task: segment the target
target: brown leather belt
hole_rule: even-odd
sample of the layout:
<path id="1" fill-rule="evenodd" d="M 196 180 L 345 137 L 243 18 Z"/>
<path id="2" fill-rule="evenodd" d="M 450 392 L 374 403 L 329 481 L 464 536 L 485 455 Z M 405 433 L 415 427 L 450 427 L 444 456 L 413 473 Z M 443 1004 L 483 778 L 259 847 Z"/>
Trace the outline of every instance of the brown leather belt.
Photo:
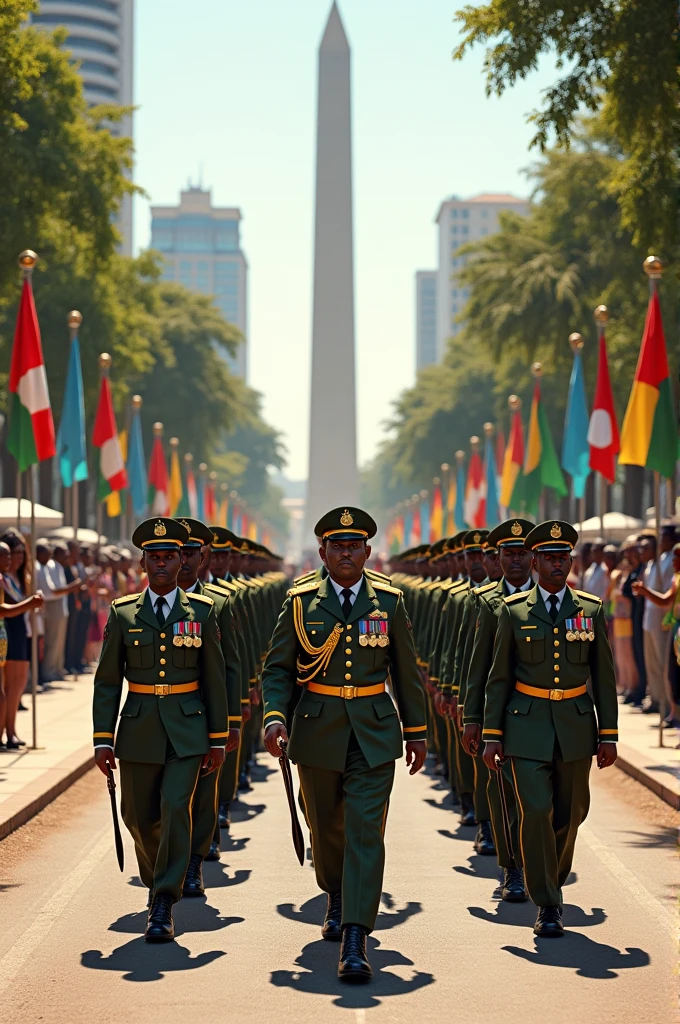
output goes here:
<path id="1" fill-rule="evenodd" d="M 377 695 L 385 692 L 386 688 L 384 683 L 378 684 L 371 686 L 329 686 L 317 683 L 312 681 L 306 684 L 306 689 L 312 692 L 324 695 L 340 697 L 348 700 L 358 697 L 365 697 Z"/>
<path id="2" fill-rule="evenodd" d="M 566 689 L 547 689 L 534 687 L 520 682 L 516 682 L 516 690 L 527 695 L 553 701 L 559 701 L 574 698 L 587 692 L 587 687 L 585 684 L 576 688 Z"/>
<path id="3" fill-rule="evenodd" d="M 128 690 L 133 693 L 137 693 L 148 694 L 162 697 L 170 695 L 193 692 L 199 690 L 199 683 L 196 681 L 182 684 L 148 684 L 128 683 Z"/>

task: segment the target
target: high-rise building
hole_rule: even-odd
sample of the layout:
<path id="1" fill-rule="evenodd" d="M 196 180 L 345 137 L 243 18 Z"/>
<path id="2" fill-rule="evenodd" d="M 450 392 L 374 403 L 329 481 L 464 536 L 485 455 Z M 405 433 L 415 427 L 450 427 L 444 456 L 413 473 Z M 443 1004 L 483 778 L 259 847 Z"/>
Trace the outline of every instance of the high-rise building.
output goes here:
<path id="1" fill-rule="evenodd" d="M 468 296 L 468 290 L 458 280 L 458 271 L 466 264 L 466 257 L 456 256 L 456 251 L 465 244 L 497 232 L 499 228 L 499 214 L 504 211 L 513 211 L 521 215 L 528 214 L 528 201 L 508 194 L 484 193 L 463 201 L 453 196 L 441 203 L 436 219 L 439 231 L 436 309 L 436 360 L 440 361 L 444 354 L 447 340 L 461 330 L 462 324 L 456 321 L 463 309 Z"/>
<path id="2" fill-rule="evenodd" d="M 180 206 L 152 206 L 151 247 L 161 252 L 166 262 L 163 274 L 165 280 L 177 281 L 191 290 L 214 296 L 215 302 L 227 320 L 237 326 L 247 339 L 247 278 L 248 264 L 240 246 L 240 229 L 241 211 L 237 208 L 212 206 L 211 191 L 191 186 L 180 192 Z M 223 355 L 233 373 L 245 379 L 247 375 L 247 346 L 243 343 L 233 357 L 225 351 Z"/>
<path id="3" fill-rule="evenodd" d="M 32 24 L 50 31 L 63 26 L 69 31 L 65 46 L 71 52 L 73 60 L 79 62 L 85 97 L 89 105 L 110 104 L 133 106 L 133 0 L 41 0 L 38 12 L 32 16 Z M 124 198 L 117 221 L 122 240 L 120 250 L 124 255 L 131 255 L 133 242 L 132 201 L 130 196 Z M 114 134 L 133 137 L 132 115 L 110 126 Z"/>
<path id="4" fill-rule="evenodd" d="M 432 269 L 427 271 L 417 271 L 415 277 L 416 303 L 416 371 L 437 362 L 437 271 Z"/>

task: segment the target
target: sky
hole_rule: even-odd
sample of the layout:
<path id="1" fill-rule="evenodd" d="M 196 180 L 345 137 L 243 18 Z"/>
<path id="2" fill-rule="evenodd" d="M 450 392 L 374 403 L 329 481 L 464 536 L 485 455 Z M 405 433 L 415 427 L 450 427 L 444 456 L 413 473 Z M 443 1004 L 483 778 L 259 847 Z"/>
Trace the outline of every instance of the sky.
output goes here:
<path id="1" fill-rule="evenodd" d="M 135 201 L 135 243 L 138 250 L 149 245 L 151 204 L 175 204 L 190 179 L 212 189 L 214 205 L 239 206 L 242 212 L 242 245 L 249 263 L 249 383 L 263 394 L 265 418 L 282 433 L 288 452 L 287 476 L 306 478 L 311 335 L 317 50 L 330 9 L 330 0 L 249 0 L 136 0 L 135 49 L 135 178 L 149 196 Z M 457 63 L 450 58 L 460 36 L 452 18 L 463 0 L 340 0 L 339 6 L 352 51 L 353 160 L 357 373 L 358 457 L 362 465 L 375 454 L 397 395 L 415 380 L 414 272 L 436 266 L 435 215 L 443 198 L 492 191 L 527 195 L 530 187 L 523 171 L 536 157 L 527 151 L 532 132 L 525 116 L 540 103 L 540 93 L 555 77 L 550 61 L 500 99 L 485 97 L 481 47 Z"/>

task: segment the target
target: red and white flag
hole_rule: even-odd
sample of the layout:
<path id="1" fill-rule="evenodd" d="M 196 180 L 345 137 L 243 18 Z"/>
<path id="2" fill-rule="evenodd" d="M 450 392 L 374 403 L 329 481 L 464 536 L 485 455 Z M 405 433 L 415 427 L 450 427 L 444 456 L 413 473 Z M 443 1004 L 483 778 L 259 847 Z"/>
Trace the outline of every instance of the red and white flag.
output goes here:
<path id="1" fill-rule="evenodd" d="M 589 424 L 587 439 L 590 447 L 589 464 L 591 469 L 599 473 L 610 483 L 614 483 L 616 478 L 616 457 L 620 450 L 620 440 L 610 379 L 604 332 L 600 335 L 597 378 L 594 402 Z"/>
<path id="2" fill-rule="evenodd" d="M 127 472 L 117 429 L 108 376 L 102 376 L 99 398 L 93 433 L 93 446 L 100 449 L 99 479 L 98 486 L 98 499 L 103 500 L 113 493 L 125 489 L 128 484 Z"/>
<path id="3" fill-rule="evenodd" d="M 484 526 L 485 513 L 486 485 L 483 463 L 479 452 L 473 451 L 469 462 L 465 494 L 464 513 L 466 522 L 471 529 Z"/>
<path id="4" fill-rule="evenodd" d="M 149 468 L 148 477 L 149 487 L 148 504 L 152 516 L 166 516 L 170 515 L 169 498 L 169 480 L 168 469 L 163 448 L 161 437 L 157 435 L 154 439 Z"/>
<path id="5" fill-rule="evenodd" d="M 24 279 L 12 352 L 9 380 L 10 404 L 10 421 L 6 447 L 14 456 L 21 471 L 56 454 L 56 441 L 38 322 L 30 280 Z"/>

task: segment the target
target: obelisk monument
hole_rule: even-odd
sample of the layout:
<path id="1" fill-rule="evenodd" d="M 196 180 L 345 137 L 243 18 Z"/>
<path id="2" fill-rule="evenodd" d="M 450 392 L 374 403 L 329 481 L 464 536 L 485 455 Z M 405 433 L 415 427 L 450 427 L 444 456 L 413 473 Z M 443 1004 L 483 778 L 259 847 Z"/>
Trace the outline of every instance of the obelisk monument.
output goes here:
<path id="1" fill-rule="evenodd" d="M 314 274 L 309 464 L 306 510 L 305 546 L 313 547 L 313 527 L 322 514 L 336 506 L 357 504 L 359 491 L 356 449 L 355 355 L 350 70 L 350 49 L 337 6 L 333 4 L 318 53 L 318 95 Z"/>

